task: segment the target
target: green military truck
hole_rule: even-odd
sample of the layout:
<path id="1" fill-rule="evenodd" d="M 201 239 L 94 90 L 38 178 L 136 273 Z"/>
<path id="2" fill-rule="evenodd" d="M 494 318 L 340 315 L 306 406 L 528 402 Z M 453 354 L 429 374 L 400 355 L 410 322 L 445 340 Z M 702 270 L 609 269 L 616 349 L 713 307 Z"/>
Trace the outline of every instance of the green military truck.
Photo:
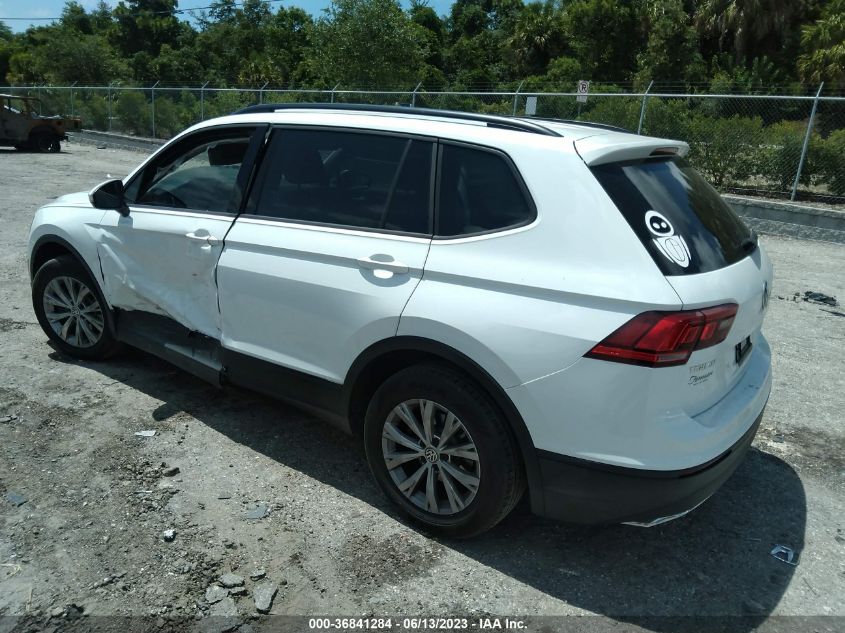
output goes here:
<path id="1" fill-rule="evenodd" d="M 21 150 L 33 150 L 43 152 L 58 152 L 60 148 L 60 141 L 67 140 L 67 131 L 81 131 L 81 118 L 64 118 L 60 116 L 40 116 L 39 100 L 35 98 L 4 94 L 0 94 L 0 146 L 11 146 Z"/>

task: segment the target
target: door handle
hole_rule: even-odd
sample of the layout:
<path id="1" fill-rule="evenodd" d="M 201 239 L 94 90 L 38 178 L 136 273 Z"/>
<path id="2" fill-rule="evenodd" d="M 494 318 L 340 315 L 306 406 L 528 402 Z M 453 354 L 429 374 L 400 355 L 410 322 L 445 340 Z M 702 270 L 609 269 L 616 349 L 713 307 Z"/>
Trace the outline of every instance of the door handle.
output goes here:
<path id="1" fill-rule="evenodd" d="M 359 258 L 357 261 L 360 267 L 371 270 L 384 270 L 396 273 L 409 273 L 409 267 L 403 263 L 396 261 L 391 258 L 387 261 L 373 258 L 387 258 L 387 255 L 374 255 L 370 257 Z"/>
<path id="2" fill-rule="evenodd" d="M 220 240 L 214 236 L 210 235 L 199 235 L 193 232 L 185 233 L 186 238 L 190 239 L 204 242 L 212 246 L 218 244 Z"/>

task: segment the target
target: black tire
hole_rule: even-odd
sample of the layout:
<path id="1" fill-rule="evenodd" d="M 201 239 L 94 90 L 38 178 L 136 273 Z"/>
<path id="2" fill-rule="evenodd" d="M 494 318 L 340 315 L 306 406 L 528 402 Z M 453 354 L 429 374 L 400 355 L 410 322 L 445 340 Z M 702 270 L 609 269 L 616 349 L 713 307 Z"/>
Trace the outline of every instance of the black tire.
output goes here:
<path id="1" fill-rule="evenodd" d="M 43 330 L 54 344 L 65 354 L 87 360 L 103 360 L 115 354 L 122 347 L 114 337 L 111 326 L 111 314 L 98 285 L 90 276 L 82 265 L 73 256 L 62 256 L 45 262 L 36 273 L 32 285 L 32 302 L 37 319 Z M 90 334 L 82 335 L 77 331 L 79 327 L 72 323 L 68 330 L 67 341 L 54 328 L 47 313 L 45 294 L 52 281 L 67 277 L 90 290 L 91 296 L 80 292 L 80 296 L 84 296 L 81 302 L 90 308 L 95 302 L 102 318 L 102 328 L 94 343 L 90 344 Z M 86 325 L 86 332 L 95 331 L 90 325 Z M 74 309 L 79 313 L 78 304 Z M 83 317 L 76 316 L 77 321 Z"/>
<path id="2" fill-rule="evenodd" d="M 49 152 L 54 153 L 60 151 L 60 141 L 54 134 L 47 132 L 40 132 L 32 136 L 31 144 L 35 149 L 36 151 L 44 153 Z"/>
<path id="3" fill-rule="evenodd" d="M 399 508 L 403 514 L 427 531 L 445 537 L 466 538 L 482 533 L 497 524 L 516 506 L 525 488 L 525 477 L 521 461 L 506 419 L 484 390 L 457 368 L 445 364 L 427 363 L 410 367 L 397 373 L 383 383 L 374 394 L 366 413 L 364 427 L 364 446 L 370 468 L 376 481 L 385 493 Z M 432 512 L 418 506 L 402 492 L 392 478 L 384 457 L 382 434 L 394 408 L 403 403 L 417 399 L 429 400 L 451 412 L 464 427 L 468 437 L 475 446 L 480 467 L 477 491 L 462 510 L 447 514 Z M 433 484 L 441 492 L 437 496 L 442 499 L 446 490 L 442 472 Z M 418 468 L 416 462 L 408 462 L 408 470 Z M 435 468 L 437 460 L 444 461 L 452 458 L 433 457 Z M 419 458 L 419 465 L 424 467 L 426 458 Z"/>

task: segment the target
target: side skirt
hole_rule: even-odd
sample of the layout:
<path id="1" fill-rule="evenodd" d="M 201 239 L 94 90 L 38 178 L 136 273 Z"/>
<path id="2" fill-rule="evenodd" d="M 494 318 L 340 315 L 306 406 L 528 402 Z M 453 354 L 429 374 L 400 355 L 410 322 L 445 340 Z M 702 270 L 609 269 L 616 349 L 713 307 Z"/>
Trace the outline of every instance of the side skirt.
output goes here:
<path id="1" fill-rule="evenodd" d="M 140 311 L 116 311 L 116 336 L 120 341 L 154 355 L 219 388 L 230 385 L 261 393 L 291 403 L 331 423 L 347 433 L 352 433 L 344 412 L 343 386 L 234 351 L 223 348 L 219 341 L 188 329 L 168 317 Z"/>

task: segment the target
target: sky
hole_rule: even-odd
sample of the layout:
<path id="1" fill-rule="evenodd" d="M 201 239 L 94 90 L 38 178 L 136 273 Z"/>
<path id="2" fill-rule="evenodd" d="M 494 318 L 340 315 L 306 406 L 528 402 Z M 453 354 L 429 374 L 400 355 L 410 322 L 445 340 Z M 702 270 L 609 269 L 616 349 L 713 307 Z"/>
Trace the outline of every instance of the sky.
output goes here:
<path id="1" fill-rule="evenodd" d="M 4 18 L 51 18 L 60 16 L 66 0 L 0 0 L 0 21 L 4 21 L 14 32 L 21 32 L 33 25 L 46 25 L 51 23 L 47 20 L 4 20 Z M 274 2 L 270 5 L 274 8 L 280 6 L 299 6 L 315 16 L 330 4 L 330 0 L 283 0 L 283 2 Z M 179 9 L 190 9 L 200 7 L 206 7 L 211 4 L 213 0 L 179 0 L 178 5 Z M 429 0 L 429 4 L 440 14 L 446 14 L 452 0 Z M 90 10 L 98 4 L 98 0 L 78 0 L 85 8 Z M 118 4 L 118 0 L 107 1 L 112 7 Z M 403 6 L 409 6 L 409 0 L 402 0 Z M 188 19 L 188 14 L 182 14 L 183 19 Z"/>

